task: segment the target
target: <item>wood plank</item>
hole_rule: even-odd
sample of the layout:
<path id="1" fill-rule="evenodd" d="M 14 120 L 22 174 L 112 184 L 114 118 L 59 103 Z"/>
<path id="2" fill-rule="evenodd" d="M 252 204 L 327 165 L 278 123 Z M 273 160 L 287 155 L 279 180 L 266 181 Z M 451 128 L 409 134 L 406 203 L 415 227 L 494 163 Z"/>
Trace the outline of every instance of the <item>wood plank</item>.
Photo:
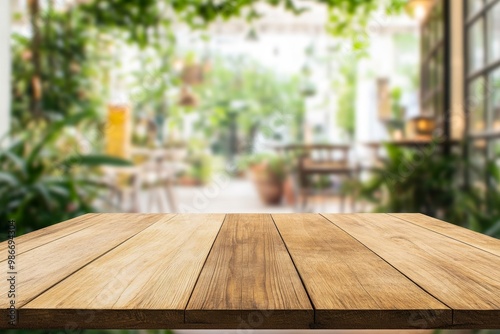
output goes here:
<path id="1" fill-rule="evenodd" d="M 157 222 L 91 263 L 53 287 L 20 309 L 20 316 L 23 326 L 35 326 L 45 328 L 57 328 L 63 319 L 70 321 L 82 328 L 178 328 L 184 321 L 184 311 L 196 281 L 224 219 L 224 214 L 191 214 L 175 216 L 172 220 L 170 215 L 164 215 Z M 80 311 L 92 309 L 94 320 L 87 322 L 88 316 Z"/>
<path id="2" fill-rule="evenodd" d="M 159 219 L 160 215 L 130 214 L 107 214 L 105 219 L 99 223 L 48 243 L 18 255 L 16 261 L 17 283 L 16 306 L 19 308 L 49 288 L 95 259 L 152 224 Z M 0 280 L 0 291 L 7 291 L 7 280 Z M 3 297 L 0 301 L 0 308 L 7 308 L 9 301 Z M 7 268 L 6 261 L 1 261 L 0 267 Z M 6 320 L 0 322 L 0 327 L 6 325 Z"/>
<path id="3" fill-rule="evenodd" d="M 327 218 L 383 258 L 417 284 L 447 305 L 453 310 L 453 325 L 458 327 L 481 328 L 500 328 L 500 257 L 455 240 L 451 238 L 389 215 L 371 214 L 339 215 L 327 214 Z"/>
<path id="4" fill-rule="evenodd" d="M 229 214 L 224 224 L 202 271 L 186 310 L 186 323 L 197 324 L 204 328 L 227 328 L 250 329 L 273 328 L 308 328 L 313 321 L 313 309 L 295 268 L 270 215 L 260 214 Z"/>
<path id="5" fill-rule="evenodd" d="M 424 291 L 356 240 L 321 216 L 316 214 L 273 214 L 272 216 L 300 274 L 315 308 L 316 327 L 347 329 L 436 328 L 450 325 L 452 321 L 452 314 L 450 309 Z"/>
<path id="6" fill-rule="evenodd" d="M 469 229 L 448 223 L 432 217 L 417 213 L 418 214 L 399 213 L 401 214 L 389 214 L 395 217 L 399 218 L 441 234 L 465 243 L 496 255 L 500 257 L 500 241 L 496 238 L 473 231 Z"/>
<path id="7" fill-rule="evenodd" d="M 97 222 L 96 218 L 100 215 L 98 214 L 84 214 L 84 215 L 71 219 L 19 236 L 15 237 L 17 255 L 55 240 L 69 234 L 81 230 L 91 225 L 88 221 Z M 7 259 L 7 249 L 8 243 L 5 241 L 0 244 L 0 261 L 3 261 Z"/>

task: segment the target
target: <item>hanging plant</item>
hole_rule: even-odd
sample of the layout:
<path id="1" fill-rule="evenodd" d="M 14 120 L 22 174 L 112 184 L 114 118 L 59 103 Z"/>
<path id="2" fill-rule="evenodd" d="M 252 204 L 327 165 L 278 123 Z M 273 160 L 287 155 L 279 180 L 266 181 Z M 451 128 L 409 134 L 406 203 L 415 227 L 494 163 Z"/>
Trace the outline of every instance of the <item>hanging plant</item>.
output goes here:
<path id="1" fill-rule="evenodd" d="M 300 90 L 301 94 L 305 97 L 310 97 L 316 95 L 317 91 L 316 87 L 310 80 L 306 80 L 302 85 L 301 89 Z"/>
<path id="2" fill-rule="evenodd" d="M 183 86 L 181 90 L 180 96 L 178 104 L 181 106 L 188 107 L 196 107 L 198 104 L 198 99 L 189 86 Z"/>

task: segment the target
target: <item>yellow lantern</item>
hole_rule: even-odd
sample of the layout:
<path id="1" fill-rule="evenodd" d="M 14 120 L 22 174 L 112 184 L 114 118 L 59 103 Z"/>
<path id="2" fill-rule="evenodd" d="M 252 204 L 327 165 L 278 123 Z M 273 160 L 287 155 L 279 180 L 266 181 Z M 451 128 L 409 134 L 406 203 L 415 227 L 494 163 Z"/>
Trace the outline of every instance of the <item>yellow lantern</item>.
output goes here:
<path id="1" fill-rule="evenodd" d="M 108 107 L 107 121 L 105 134 L 106 140 L 106 154 L 113 156 L 128 159 L 130 158 L 131 140 L 131 108 L 126 104 L 110 104 Z"/>
<path id="2" fill-rule="evenodd" d="M 418 138 L 431 138 L 434 131 L 436 127 L 436 122 L 433 117 L 423 116 L 417 116 L 411 119 L 410 119 L 408 123 L 409 127 L 407 130 L 409 137 Z"/>

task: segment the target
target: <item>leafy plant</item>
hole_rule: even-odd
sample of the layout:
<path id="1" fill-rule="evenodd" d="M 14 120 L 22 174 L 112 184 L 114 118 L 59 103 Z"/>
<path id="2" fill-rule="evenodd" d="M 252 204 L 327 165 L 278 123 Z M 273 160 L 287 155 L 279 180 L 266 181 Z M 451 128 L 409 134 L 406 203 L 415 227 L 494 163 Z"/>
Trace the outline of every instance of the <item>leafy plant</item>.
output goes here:
<path id="1" fill-rule="evenodd" d="M 378 212 L 420 212 L 489 235 L 500 237 L 500 167 L 494 162 L 488 162 L 483 168 L 472 166 L 463 160 L 462 156 L 458 154 L 443 155 L 438 145 L 422 150 L 405 149 L 395 146 L 387 145 L 388 158 L 381 168 L 376 169 L 374 177 L 359 188 L 361 197 L 376 205 L 374 210 Z M 487 179 L 489 186 L 485 188 L 476 183 L 466 186 L 458 182 L 464 170 L 468 170 L 477 178 L 483 181 Z"/>
<path id="2" fill-rule="evenodd" d="M 468 187 L 467 191 L 458 192 L 456 195 L 458 198 L 457 205 L 450 219 L 456 221 L 464 221 L 466 227 L 482 233 L 500 238 L 500 167 L 493 161 L 488 161 L 483 167 L 473 166 L 469 166 L 469 171 L 472 177 L 482 180 Z M 480 186 L 481 182 L 485 182 L 486 187 Z"/>
<path id="3" fill-rule="evenodd" d="M 53 5 L 54 1 L 48 1 L 48 6 L 31 12 L 33 36 L 27 36 L 21 32 L 14 32 L 12 36 L 13 69 L 12 82 L 12 101 L 13 129 L 21 129 L 34 118 L 48 120 L 55 117 L 62 117 L 80 112 L 88 112 L 96 109 L 103 104 L 102 97 L 103 90 L 99 81 L 106 72 L 107 55 L 100 50 L 105 48 L 95 34 L 95 30 L 86 24 L 86 18 L 82 12 L 74 7 L 65 12 L 55 9 Z M 32 0 L 29 6 L 37 2 Z"/>
<path id="4" fill-rule="evenodd" d="M 260 153 L 256 154 L 253 154 L 243 157 L 239 160 L 238 167 L 239 169 L 243 169 L 252 168 L 256 166 L 261 166 L 260 170 L 270 174 L 273 178 L 280 182 L 284 181 L 286 177 L 290 167 L 290 165 L 287 160 L 283 157 L 275 154 L 267 153 Z"/>
<path id="5" fill-rule="evenodd" d="M 420 212 L 432 216 L 443 218 L 450 215 L 455 203 L 454 195 L 458 186 L 455 181 L 458 175 L 461 158 L 457 155 L 443 156 L 439 149 L 438 143 L 425 149 L 421 150 L 406 149 L 392 145 L 386 145 L 387 157 L 382 167 L 376 169 L 374 177 L 362 186 L 360 193 L 362 197 L 375 204 L 375 212 Z"/>
<path id="6" fill-rule="evenodd" d="M 81 123 L 88 114 L 78 114 L 25 133 L 14 139 L 7 147 L 0 150 L 0 164 L 2 168 L 0 174 L 0 219 L 3 225 L 10 219 L 17 221 L 18 233 L 22 234 L 37 229 L 92 211 L 98 211 L 93 206 L 93 202 L 97 195 L 101 186 L 100 182 L 87 176 L 92 168 L 105 164 L 122 166 L 129 165 L 128 161 L 108 156 L 89 154 L 81 154 L 71 145 L 66 146 L 69 142 L 62 132 L 69 126 L 75 126 Z M 8 231 L 6 226 L 2 226 L 1 231 Z M 7 236 L 2 235 L 2 239 Z"/>
<path id="7" fill-rule="evenodd" d="M 403 91 L 400 87 L 393 87 L 390 93 L 391 99 L 391 105 L 392 117 L 394 120 L 398 120 L 400 121 L 402 120 L 404 116 L 402 112 L 403 111 L 402 107 L 401 102 Z"/>
<path id="8" fill-rule="evenodd" d="M 339 91 L 337 116 L 337 125 L 346 132 L 349 138 L 353 138 L 356 127 L 356 100 L 357 78 L 357 61 L 352 61 L 343 65 L 340 71 L 342 79 L 335 83 L 335 87 Z"/>
<path id="9" fill-rule="evenodd" d="M 304 112 L 304 98 L 299 94 L 300 88 L 300 81 L 298 77 L 281 77 L 273 71 L 247 58 L 217 59 L 214 63 L 205 84 L 199 88 L 200 99 L 202 103 L 199 109 L 200 116 L 197 126 L 205 131 L 205 136 L 218 138 L 217 142 L 211 143 L 221 152 L 233 158 L 237 154 L 254 152 L 257 145 L 256 138 L 260 135 L 267 139 L 279 140 L 286 136 L 295 140 L 301 136 L 301 123 Z"/>

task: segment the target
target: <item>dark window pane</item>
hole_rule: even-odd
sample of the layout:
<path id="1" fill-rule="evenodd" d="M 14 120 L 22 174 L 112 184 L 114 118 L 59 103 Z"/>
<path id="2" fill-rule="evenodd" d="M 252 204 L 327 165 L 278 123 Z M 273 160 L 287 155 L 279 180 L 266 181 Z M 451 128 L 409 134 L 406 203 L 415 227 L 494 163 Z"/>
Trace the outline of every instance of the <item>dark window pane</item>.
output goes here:
<path id="1" fill-rule="evenodd" d="M 470 116 L 471 124 L 470 122 L 472 132 L 477 132 L 485 130 L 485 114 L 484 109 L 485 101 L 485 81 L 483 77 L 475 80 L 471 83 L 469 87 L 468 100 L 468 104 Z"/>
<path id="2" fill-rule="evenodd" d="M 434 116 L 435 114 L 434 101 L 431 97 L 429 100 L 429 101 L 424 104 L 424 110 L 423 114 L 429 116 Z"/>
<path id="3" fill-rule="evenodd" d="M 489 108 L 489 115 L 491 115 L 492 123 L 491 127 L 492 129 L 500 131 L 500 68 L 491 73 L 489 81 L 489 88 L 488 92 L 489 102 L 488 104 Z"/>
<path id="4" fill-rule="evenodd" d="M 484 55 L 485 49 L 483 35 L 484 34 L 483 27 L 483 19 L 481 18 L 475 22 L 469 30 L 468 35 L 468 44 L 469 68 L 469 72 L 473 72 L 480 69 L 484 66 Z"/>
<path id="5" fill-rule="evenodd" d="M 436 79 L 437 83 L 436 84 L 437 88 L 442 89 L 443 89 L 444 83 L 444 49 L 442 48 L 441 47 L 437 54 L 436 65 L 436 74 L 437 78 Z"/>
<path id="6" fill-rule="evenodd" d="M 434 19 L 435 23 L 434 27 L 435 41 L 438 42 L 443 38 L 444 30 L 443 26 L 444 22 L 443 11 L 443 1 L 438 1 L 435 6 L 434 10 Z"/>
<path id="7" fill-rule="evenodd" d="M 488 47 L 489 49 L 488 60 L 490 63 L 495 61 L 500 60 L 500 3 L 498 3 L 488 12 L 487 17 L 488 27 L 488 35 L 487 33 L 488 41 Z"/>
<path id="8" fill-rule="evenodd" d="M 430 79 L 430 83 L 429 87 L 431 91 L 435 89 L 436 85 L 436 61 L 435 57 L 432 57 L 429 62 L 429 69 Z"/>
<path id="9" fill-rule="evenodd" d="M 444 117 L 444 103 L 443 96 L 442 92 L 440 92 L 436 94 L 436 108 L 435 112 L 438 119 Z"/>
<path id="10" fill-rule="evenodd" d="M 469 17 L 473 15 L 479 11 L 483 6 L 483 0 L 467 0 L 467 5 L 468 15 Z"/>

